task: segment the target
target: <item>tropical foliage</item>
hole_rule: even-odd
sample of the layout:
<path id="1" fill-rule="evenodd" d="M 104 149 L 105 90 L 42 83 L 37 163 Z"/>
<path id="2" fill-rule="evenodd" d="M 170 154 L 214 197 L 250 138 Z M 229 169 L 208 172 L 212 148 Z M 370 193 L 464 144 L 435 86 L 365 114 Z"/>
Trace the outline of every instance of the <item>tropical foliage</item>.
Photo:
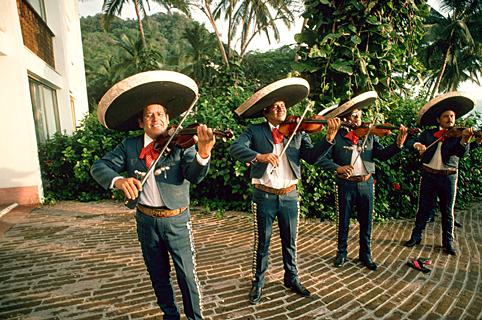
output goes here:
<path id="1" fill-rule="evenodd" d="M 297 37 L 300 48 L 286 47 L 266 52 L 235 52 L 233 43 L 239 43 L 234 34 L 243 35 L 242 29 L 228 29 L 231 34 L 229 44 L 222 43 L 216 33 L 211 33 L 202 25 L 179 13 L 157 14 L 144 21 L 146 42 L 144 46 L 138 30 L 138 21 L 111 18 L 111 31 L 107 34 L 101 27 L 101 15 L 81 19 L 87 80 L 92 112 L 72 136 L 59 134 L 38 148 L 47 200 L 64 199 L 93 200 L 107 197 L 122 198 L 120 194 L 102 190 L 89 175 L 89 169 L 93 162 L 115 146 L 126 134 L 106 130 L 97 122 L 95 114 L 96 102 L 112 84 L 134 73 L 158 68 L 180 71 L 194 78 L 199 85 L 201 93 L 194 115 L 188 121 L 203 123 L 218 129 L 232 129 L 238 136 L 249 122 L 235 118 L 232 111 L 260 87 L 291 74 L 301 73 L 310 81 L 318 107 L 350 97 L 362 90 L 376 89 L 383 97 L 377 109 L 391 124 L 415 124 L 415 114 L 427 100 L 427 93 L 413 96 L 407 86 L 437 69 L 435 62 L 443 61 L 441 54 L 432 53 L 430 64 L 423 53 L 430 43 L 424 43 L 422 24 L 428 12 L 424 1 L 310 0 L 306 2 L 305 27 Z M 228 153 L 229 141 L 218 140 L 213 153 L 210 173 L 206 180 L 190 189 L 193 201 L 210 209 L 248 209 L 251 187 L 247 173 L 249 168 L 246 164 L 235 161 Z M 377 219 L 412 216 L 416 208 L 419 173 L 417 156 L 408 150 L 387 161 L 377 163 L 375 212 Z M 303 215 L 331 220 L 335 216 L 334 181 L 332 174 L 302 162 L 302 180 L 299 187 Z M 482 195 L 482 148 L 476 148 L 463 160 L 460 169 L 458 206 Z M 199 3 L 207 10 L 213 6 L 212 20 L 234 20 L 254 9 L 257 1 L 221 1 L 215 4 L 207 0 Z M 264 1 L 260 7 L 292 6 L 295 1 Z M 299 114 L 305 106 L 301 105 L 290 109 L 292 114 Z M 394 134 L 380 140 L 384 145 L 393 142 Z M 171 8 L 184 2 L 172 0 L 164 2 Z M 468 59 L 458 65 L 462 67 L 473 61 Z M 230 60 L 223 64 L 223 56 L 229 54 Z M 323 138 L 321 134 L 311 136 L 313 140 Z M 419 62 L 418 57 L 422 57 L 427 69 Z M 188 7 L 192 8 L 197 2 L 189 2 Z M 274 22 L 273 16 L 266 17 Z"/>
<path id="2" fill-rule="evenodd" d="M 480 84 L 479 78 L 482 67 L 482 27 L 482 2 L 477 0 L 454 1 L 442 0 L 442 11 L 447 12 L 445 16 L 432 8 L 425 24 L 427 32 L 420 48 L 420 54 L 425 65 L 430 71 L 425 85 L 432 89 L 432 97 L 438 92 L 443 92 L 456 90 L 461 82 L 468 80 Z"/>
<path id="3" fill-rule="evenodd" d="M 374 90 L 382 94 L 392 94 L 401 90 L 407 85 L 411 84 L 410 80 L 417 80 L 424 68 L 415 56 L 415 50 L 421 38 L 423 19 L 428 12 L 425 1 L 417 0 L 413 1 L 341 0 L 306 0 L 305 5 L 306 10 L 303 16 L 306 22 L 302 32 L 295 37 L 301 48 L 298 53 L 300 57 L 299 62 L 295 67 L 312 84 L 312 98 L 319 102 L 319 108 L 340 100 L 349 98 L 363 91 Z"/>

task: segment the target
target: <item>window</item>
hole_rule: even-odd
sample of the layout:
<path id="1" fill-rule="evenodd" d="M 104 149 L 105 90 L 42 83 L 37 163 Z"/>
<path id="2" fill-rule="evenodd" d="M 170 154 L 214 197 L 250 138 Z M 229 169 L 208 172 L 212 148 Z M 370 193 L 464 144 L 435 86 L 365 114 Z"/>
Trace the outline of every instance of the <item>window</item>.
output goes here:
<path id="1" fill-rule="evenodd" d="M 29 79 L 31 98 L 36 131 L 37 141 L 40 142 L 45 142 L 47 139 L 52 137 L 54 133 L 60 131 L 60 125 L 58 107 L 57 102 L 56 91 L 42 83 L 33 79 Z"/>
<path id="2" fill-rule="evenodd" d="M 33 8 L 44 21 L 46 21 L 46 16 L 45 9 L 44 0 L 27 0 L 27 1 Z"/>

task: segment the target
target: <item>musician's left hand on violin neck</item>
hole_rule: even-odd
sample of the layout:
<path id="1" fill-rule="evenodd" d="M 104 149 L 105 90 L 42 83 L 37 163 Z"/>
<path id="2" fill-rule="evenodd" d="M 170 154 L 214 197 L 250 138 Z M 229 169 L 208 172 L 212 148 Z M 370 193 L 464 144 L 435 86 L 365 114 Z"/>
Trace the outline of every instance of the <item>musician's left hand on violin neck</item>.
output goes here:
<path id="1" fill-rule="evenodd" d="M 198 154 L 204 159 L 208 158 L 211 154 L 211 151 L 215 143 L 215 136 L 212 129 L 207 127 L 207 126 L 202 124 L 197 127 L 197 135 L 193 137 L 198 146 Z"/>
<path id="2" fill-rule="evenodd" d="M 397 136 L 397 140 L 396 142 L 400 149 L 401 148 L 402 148 L 408 135 L 408 128 L 403 125 L 400 125 L 399 129 L 399 133 Z"/>

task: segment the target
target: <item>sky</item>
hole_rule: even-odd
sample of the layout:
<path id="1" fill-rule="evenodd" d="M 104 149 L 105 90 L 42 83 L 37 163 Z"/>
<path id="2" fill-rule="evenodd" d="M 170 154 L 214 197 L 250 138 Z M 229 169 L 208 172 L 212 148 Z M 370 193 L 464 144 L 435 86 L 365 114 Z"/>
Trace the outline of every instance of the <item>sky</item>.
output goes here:
<path id="1" fill-rule="evenodd" d="M 279 26 L 281 38 L 279 43 L 274 43 L 268 44 L 266 38 L 260 36 L 253 40 L 248 50 L 256 50 L 265 51 L 278 48 L 284 45 L 295 44 L 294 35 L 300 32 L 302 24 L 302 18 L 298 17 L 290 31 L 285 26 Z M 79 10 L 80 16 L 92 16 L 101 12 L 103 0 L 78 0 Z M 465 82 L 460 85 L 458 91 L 465 91 L 471 94 L 477 102 L 476 110 L 482 113 L 482 87 L 472 82 Z M 135 11 L 133 5 L 129 4 L 124 7 L 122 12 L 121 17 L 125 19 L 136 19 Z M 204 24 L 208 30 L 213 31 L 206 17 L 199 11 L 197 12 L 193 12 L 194 19 Z M 163 11 L 160 6 L 152 1 L 150 1 L 150 11 L 147 12 L 148 15 Z M 434 8 L 440 11 L 440 0 L 428 0 L 427 3 Z M 223 34 L 223 40 L 227 42 Z"/>

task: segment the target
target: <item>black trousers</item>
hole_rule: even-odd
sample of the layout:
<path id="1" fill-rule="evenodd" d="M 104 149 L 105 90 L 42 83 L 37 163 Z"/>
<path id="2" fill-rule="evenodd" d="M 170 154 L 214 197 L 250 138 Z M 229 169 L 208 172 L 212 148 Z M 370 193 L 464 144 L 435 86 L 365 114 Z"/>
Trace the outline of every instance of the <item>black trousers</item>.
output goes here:
<path id="1" fill-rule="evenodd" d="M 416 217 L 415 225 L 412 231 L 411 238 L 416 241 L 422 240 L 422 235 L 434 206 L 438 196 L 442 222 L 442 245 L 445 247 L 452 246 L 454 238 L 454 207 L 456 198 L 458 174 L 454 174 L 446 176 L 442 175 L 438 175 L 423 171 L 421 176 L 419 196 L 419 205 Z"/>

